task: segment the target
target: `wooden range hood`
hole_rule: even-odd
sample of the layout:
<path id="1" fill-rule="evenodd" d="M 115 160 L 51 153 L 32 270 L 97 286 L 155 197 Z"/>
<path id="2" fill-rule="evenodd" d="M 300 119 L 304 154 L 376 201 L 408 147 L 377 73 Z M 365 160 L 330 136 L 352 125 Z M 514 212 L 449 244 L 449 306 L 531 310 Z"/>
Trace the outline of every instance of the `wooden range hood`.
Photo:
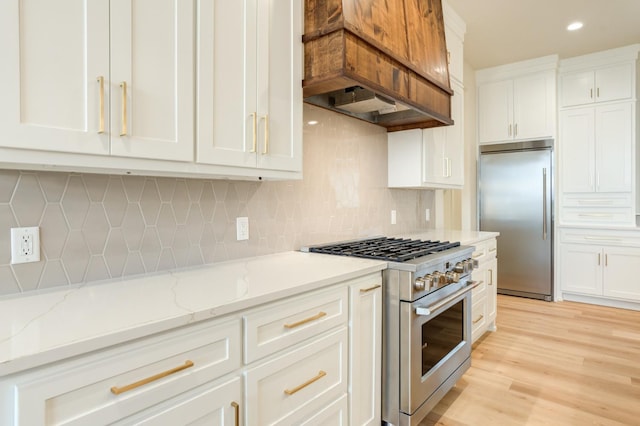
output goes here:
<path id="1" fill-rule="evenodd" d="M 440 126 L 453 124 L 450 111 L 452 91 L 450 86 L 442 7 L 441 0 L 305 0 L 305 33 L 303 37 L 305 53 L 305 77 L 303 81 L 303 93 L 306 102 L 378 124 L 390 131 Z"/>

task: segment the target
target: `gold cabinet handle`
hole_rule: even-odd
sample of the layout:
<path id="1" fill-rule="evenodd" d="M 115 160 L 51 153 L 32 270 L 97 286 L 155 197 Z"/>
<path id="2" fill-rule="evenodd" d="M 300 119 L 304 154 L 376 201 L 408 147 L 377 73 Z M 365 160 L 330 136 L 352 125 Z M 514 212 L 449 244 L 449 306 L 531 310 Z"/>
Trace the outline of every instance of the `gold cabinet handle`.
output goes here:
<path id="1" fill-rule="evenodd" d="M 516 123 L 514 127 L 514 137 L 517 137 L 518 131 L 518 124 Z"/>
<path id="2" fill-rule="evenodd" d="M 601 264 L 601 254 L 598 254 L 598 266 L 602 265 Z"/>
<path id="3" fill-rule="evenodd" d="M 104 77 L 102 76 L 97 77 L 97 81 L 99 85 L 99 117 L 98 134 L 103 134 L 105 129 L 104 110 Z"/>
<path id="4" fill-rule="evenodd" d="M 368 288 L 359 289 L 360 293 L 367 293 L 376 289 L 380 288 L 382 286 L 380 285 L 376 285 Z"/>
<path id="5" fill-rule="evenodd" d="M 253 131 L 252 148 L 250 152 L 255 154 L 257 147 L 257 113 L 255 112 L 250 115 L 252 115 Z"/>
<path id="6" fill-rule="evenodd" d="M 490 275 L 489 276 L 490 280 L 488 284 L 489 285 L 493 285 L 493 271 L 494 270 L 490 269 L 488 270 Z"/>
<path id="7" fill-rule="evenodd" d="M 476 259 L 481 257 L 485 254 L 484 253 L 480 253 L 478 254 L 472 254 L 472 258 Z"/>
<path id="8" fill-rule="evenodd" d="M 605 254 L 604 257 L 604 261 L 605 259 L 604 264 L 606 268 L 608 265 L 608 254 Z"/>
<path id="9" fill-rule="evenodd" d="M 194 362 L 188 360 L 182 365 L 174 368 L 157 374 L 152 376 L 130 384 L 121 387 L 113 386 L 110 390 L 113 394 L 118 395 L 134 389 L 157 380 L 186 369 L 194 366 Z"/>
<path id="10" fill-rule="evenodd" d="M 302 389 L 308 386 L 317 381 L 328 374 L 324 371 L 320 370 L 318 374 L 314 377 L 303 383 L 291 389 L 285 389 L 284 392 L 287 395 L 292 395 L 296 393 Z"/>
<path id="11" fill-rule="evenodd" d="M 451 52 L 449 51 L 447 51 L 447 64 L 450 65 L 451 63 Z"/>
<path id="12" fill-rule="evenodd" d="M 122 125 L 121 128 L 120 136 L 126 136 L 128 131 L 127 128 L 127 83 L 123 81 L 119 84 L 122 89 L 122 104 L 121 111 L 122 115 L 121 120 Z"/>
<path id="13" fill-rule="evenodd" d="M 263 118 L 265 122 L 264 146 L 262 154 L 265 155 L 268 153 L 269 149 L 269 118 L 268 114 L 263 117 Z"/>
<path id="14" fill-rule="evenodd" d="M 473 321 L 473 324 L 475 324 L 481 321 L 484 317 L 483 315 L 480 315 L 477 319 Z"/>
<path id="15" fill-rule="evenodd" d="M 509 124 L 508 132 L 508 136 L 511 137 L 512 135 L 512 124 Z"/>
<path id="16" fill-rule="evenodd" d="M 600 96 L 600 92 L 598 87 L 596 90 L 596 97 L 599 98 Z"/>
<path id="17" fill-rule="evenodd" d="M 234 409 L 235 421 L 235 426 L 239 426 L 240 424 L 240 408 L 238 403 L 232 400 L 231 405 Z"/>
<path id="18" fill-rule="evenodd" d="M 284 324 L 284 327 L 290 329 L 294 328 L 321 318 L 327 315 L 326 313 L 321 311 L 317 314 L 313 316 L 299 321 L 294 323 L 288 324 Z"/>

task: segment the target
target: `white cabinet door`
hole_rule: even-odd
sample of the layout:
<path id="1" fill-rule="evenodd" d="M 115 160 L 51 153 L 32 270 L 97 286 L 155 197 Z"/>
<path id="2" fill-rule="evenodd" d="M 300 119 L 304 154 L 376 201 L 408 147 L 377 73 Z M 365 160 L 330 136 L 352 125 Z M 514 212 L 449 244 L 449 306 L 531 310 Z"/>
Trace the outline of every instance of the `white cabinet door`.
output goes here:
<path id="1" fill-rule="evenodd" d="M 272 170 L 301 171 L 302 153 L 302 91 L 300 82 L 302 78 L 302 14 L 300 1 L 255 0 L 246 2 L 231 2 L 219 0 L 201 0 L 198 30 L 198 84 L 197 161 L 201 163 Z"/>
<path id="2" fill-rule="evenodd" d="M 560 106 L 562 107 L 589 104 L 593 102 L 594 75 L 594 71 L 582 71 L 573 73 L 563 74 L 560 78 Z"/>
<path id="3" fill-rule="evenodd" d="M 486 266 L 486 276 L 487 288 L 486 292 L 487 304 L 487 313 L 489 324 L 489 329 L 495 330 L 495 321 L 497 314 L 497 308 L 498 266 L 497 260 L 494 256 L 493 260 L 489 261 Z"/>
<path id="4" fill-rule="evenodd" d="M 108 88 L 109 72 L 109 2 L 105 0 L 89 1 L 82 7 L 76 2 L 53 2 L 44 0 L 21 1 L 17 0 L 3 0 L 0 4 L 0 50 L 2 57 L 0 76 L 3 86 L 0 97 L 0 127 L 3 131 L 0 146 L 19 148 L 95 154 L 109 154 L 109 132 L 99 133 L 101 115 L 104 126 L 108 126 L 109 96 Z M 99 76 L 104 84 L 104 95 L 101 102 Z"/>
<path id="5" fill-rule="evenodd" d="M 463 41 L 450 26 L 445 23 L 445 34 L 449 69 L 450 77 L 461 83 L 463 82 L 463 71 L 464 67 L 463 54 Z"/>
<path id="6" fill-rule="evenodd" d="M 173 425 L 206 426 L 231 426 L 242 424 L 242 389 L 240 377 L 234 377 L 221 383 L 214 383 L 208 384 L 184 395 L 173 399 L 161 404 L 146 412 L 114 424 L 115 426 L 122 425 L 158 426 Z"/>
<path id="7" fill-rule="evenodd" d="M 111 112 L 111 151 L 112 155 L 171 160 L 193 161 L 194 107 L 194 26 L 195 12 L 193 2 L 184 2 L 177 0 L 111 0 L 111 77 L 110 88 L 112 93 Z"/>
<path id="8" fill-rule="evenodd" d="M 349 384 L 351 392 L 350 399 L 351 406 L 349 424 L 354 426 L 367 425 L 380 425 L 381 419 L 381 361 L 382 347 L 381 343 L 382 335 L 382 301 L 381 278 L 379 273 L 374 279 L 362 280 L 356 284 L 350 286 L 351 307 L 350 305 L 351 327 L 350 331 Z"/>
<path id="9" fill-rule="evenodd" d="M 295 0 L 258 0 L 257 43 L 258 66 L 257 73 L 258 78 L 257 89 L 258 141 L 259 152 L 257 156 L 257 165 L 259 169 L 272 170 L 300 171 L 302 167 L 302 59 L 303 46 L 302 42 L 303 22 L 302 2 Z"/>
<path id="10" fill-rule="evenodd" d="M 578 109 L 561 111 L 561 124 L 560 128 L 561 140 L 560 148 L 561 152 L 560 163 L 561 184 L 563 192 L 595 192 L 595 138 L 594 131 L 595 121 L 593 108 L 582 108 Z"/>
<path id="11" fill-rule="evenodd" d="M 461 85 L 454 83 L 452 85 L 454 92 L 451 101 L 451 109 L 454 125 L 445 127 L 446 137 L 445 143 L 443 147 L 443 155 L 446 172 L 441 182 L 449 186 L 455 186 L 462 187 L 464 184 L 464 90 Z"/>
<path id="12" fill-rule="evenodd" d="M 633 96 L 633 91 L 635 75 L 632 63 L 622 63 L 594 70 L 580 71 L 561 75 L 560 100 L 561 107 L 565 107 L 589 104 L 596 102 L 602 102 L 631 99 Z"/>
<path id="13" fill-rule="evenodd" d="M 595 100 L 598 102 L 629 99 L 633 98 L 633 82 L 635 78 L 633 67 L 630 63 L 611 66 L 600 69 L 595 72 Z"/>
<path id="14" fill-rule="evenodd" d="M 515 79 L 513 83 L 513 105 L 514 109 L 513 116 L 513 139 L 529 139 L 551 137 L 554 135 L 555 98 L 556 94 L 553 75 L 546 73 L 541 73 Z"/>
<path id="15" fill-rule="evenodd" d="M 560 244 L 560 266 L 559 277 L 562 290 L 566 292 L 594 295 L 603 295 L 602 267 L 602 249 L 596 246 L 573 244 Z"/>
<path id="16" fill-rule="evenodd" d="M 199 5 L 197 41 L 198 39 L 197 124 L 197 162 L 242 167 L 256 167 L 257 134 L 257 117 L 255 109 L 257 96 L 256 79 L 257 68 L 256 45 L 256 5 L 255 1 L 239 2 L 220 0 L 200 0 Z"/>
<path id="17" fill-rule="evenodd" d="M 443 183 L 447 174 L 448 166 L 448 162 L 444 155 L 447 134 L 445 128 L 438 128 L 426 129 L 422 131 L 423 148 L 422 152 L 423 156 L 423 185 L 426 186 Z"/>
<path id="18" fill-rule="evenodd" d="M 505 80 L 480 85 L 478 88 L 478 111 L 479 143 L 486 143 L 509 140 L 513 138 L 513 110 L 512 106 L 513 90 L 513 80 Z"/>
<path id="19" fill-rule="evenodd" d="M 640 283 L 637 279 L 640 274 L 640 248 L 608 247 L 604 249 L 604 295 L 612 297 L 640 301 Z"/>
<path id="20" fill-rule="evenodd" d="M 623 103 L 607 106 L 597 107 L 595 111 L 595 130 L 596 150 L 595 154 L 596 164 L 596 188 L 598 192 L 629 192 L 632 188 L 633 166 L 633 124 L 634 120 L 633 113 L 634 109 L 632 103 Z M 570 150 L 568 161 L 574 161 L 573 154 L 577 150 Z"/>

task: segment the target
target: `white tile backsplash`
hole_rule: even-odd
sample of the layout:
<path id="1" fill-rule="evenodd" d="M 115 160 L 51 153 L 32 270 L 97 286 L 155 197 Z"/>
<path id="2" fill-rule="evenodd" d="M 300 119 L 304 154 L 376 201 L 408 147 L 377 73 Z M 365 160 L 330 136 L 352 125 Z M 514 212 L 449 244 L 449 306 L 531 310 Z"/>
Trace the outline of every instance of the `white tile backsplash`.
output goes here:
<path id="1" fill-rule="evenodd" d="M 304 126 L 304 179 L 300 181 L 262 182 L 169 178 L 0 170 L 0 294 L 8 294 L 178 268 L 288 250 L 297 250 L 302 245 L 374 235 L 390 235 L 427 229 L 429 224 L 424 220 L 424 208 L 434 210 L 434 191 L 386 189 L 387 171 L 387 143 L 385 129 L 315 107 L 304 105 L 304 121 L 317 120 L 318 124 Z M 42 261 L 30 264 L 10 265 L 10 227 L 19 226 L 41 226 Z M 236 216 L 249 216 L 251 238 L 247 241 L 236 242 L 235 221 Z M 390 210 L 397 210 L 398 225 L 390 225 Z"/>

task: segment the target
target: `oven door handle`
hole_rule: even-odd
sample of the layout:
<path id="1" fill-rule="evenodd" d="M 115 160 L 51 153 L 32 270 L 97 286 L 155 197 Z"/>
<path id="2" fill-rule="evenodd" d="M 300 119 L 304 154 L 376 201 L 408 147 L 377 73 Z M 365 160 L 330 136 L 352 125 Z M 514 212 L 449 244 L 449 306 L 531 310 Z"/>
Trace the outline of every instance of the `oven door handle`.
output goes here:
<path id="1" fill-rule="evenodd" d="M 431 305 L 427 306 L 420 306 L 416 307 L 416 314 L 422 316 L 429 316 L 435 311 L 444 306 L 448 304 L 462 295 L 470 291 L 482 283 L 482 281 L 469 281 L 467 285 L 461 289 L 451 295 L 445 299 L 439 301 Z"/>

